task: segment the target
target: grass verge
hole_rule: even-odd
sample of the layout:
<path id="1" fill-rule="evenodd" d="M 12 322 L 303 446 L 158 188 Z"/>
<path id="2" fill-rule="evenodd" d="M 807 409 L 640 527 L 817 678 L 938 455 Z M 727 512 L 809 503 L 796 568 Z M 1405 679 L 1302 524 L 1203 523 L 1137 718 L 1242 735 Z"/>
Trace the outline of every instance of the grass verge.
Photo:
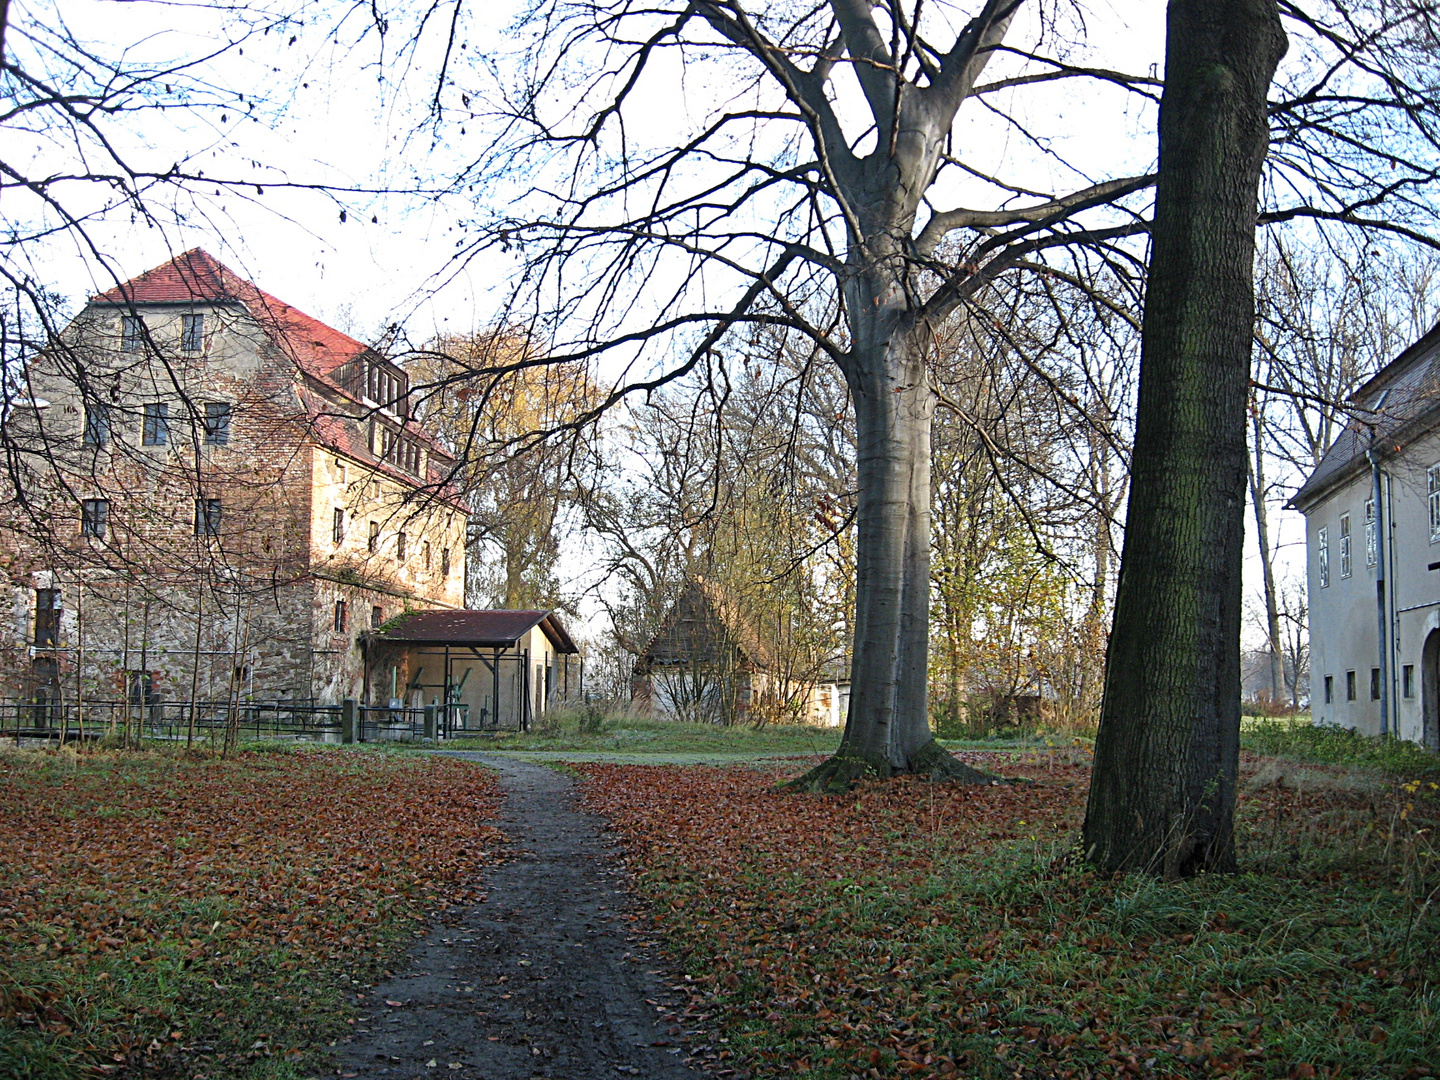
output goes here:
<path id="1" fill-rule="evenodd" d="M 720 1037 L 708 1050 L 718 1075 L 823 1078 L 956 1075 L 970 1077 L 1431 1077 L 1440 1065 L 1440 872 L 1433 840 L 1437 808 L 1430 780 L 1247 755 L 1240 818 L 1243 873 L 1170 883 L 1143 877 L 1099 878 L 1073 857 L 1089 769 L 1053 755 L 967 755 L 978 767 L 1031 778 L 1034 784 L 966 789 L 907 782 L 863 785 L 847 798 L 779 795 L 773 785 L 787 770 L 580 765 L 588 806 L 607 815 L 624 841 L 661 938 L 674 950 L 694 994 L 688 1020 Z"/>
<path id="2" fill-rule="evenodd" d="M 611 752 L 673 754 L 698 753 L 728 753 L 766 755 L 830 754 L 839 746 L 841 729 L 804 726 L 728 727 L 705 724 L 690 724 L 616 714 L 600 717 L 587 717 L 577 712 L 552 717 L 547 728 L 530 732 L 500 732 L 478 738 L 446 740 L 445 749 L 560 751 L 595 753 Z"/>
<path id="3" fill-rule="evenodd" d="M 0 928 L 0 1075 L 23 1080 L 129 1075 L 282 1080 L 319 1074 L 327 1044 L 348 1028 L 356 990 L 368 985 L 409 944 L 422 917 L 464 898 L 499 834 L 484 825 L 498 807 L 499 789 L 491 773 L 461 762 L 294 747 L 286 752 L 247 752 L 224 760 L 172 753 L 0 753 Z"/>

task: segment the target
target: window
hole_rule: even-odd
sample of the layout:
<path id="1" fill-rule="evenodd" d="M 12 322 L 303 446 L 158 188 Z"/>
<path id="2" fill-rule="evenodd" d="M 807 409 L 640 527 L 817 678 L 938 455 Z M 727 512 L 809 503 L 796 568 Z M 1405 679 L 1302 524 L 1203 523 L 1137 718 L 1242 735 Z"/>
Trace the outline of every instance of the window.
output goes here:
<path id="1" fill-rule="evenodd" d="M 1351 577 L 1352 571 L 1351 519 L 1349 513 L 1340 515 L 1339 528 L 1339 549 L 1340 575 L 1342 579 Z"/>
<path id="2" fill-rule="evenodd" d="M 347 628 L 348 619 L 347 608 L 347 602 L 343 599 L 337 599 L 334 604 L 334 615 L 333 628 L 335 632 L 344 632 Z"/>
<path id="3" fill-rule="evenodd" d="M 144 405 L 142 436 L 142 444 L 148 446 L 162 446 L 168 443 L 168 402 L 151 402 Z"/>
<path id="4" fill-rule="evenodd" d="M 81 534 L 86 537 L 102 539 L 106 536 L 108 521 L 109 501 L 105 499 L 87 499 L 82 501 Z"/>
<path id="5" fill-rule="evenodd" d="M 1402 692 L 1404 697 L 1408 699 L 1415 697 L 1414 674 L 1414 665 L 1402 665 Z"/>
<path id="6" fill-rule="evenodd" d="M 372 629 L 378 629 L 383 623 L 383 612 L 381 607 L 377 605 L 372 607 L 371 616 L 371 625 Z"/>
<path id="7" fill-rule="evenodd" d="M 378 458 L 413 475 L 418 475 L 420 471 L 422 454 L 420 445 L 418 441 L 393 429 L 387 425 L 377 421 L 371 423 L 370 450 Z"/>
<path id="8" fill-rule="evenodd" d="M 181 350 L 187 352 L 200 352 L 203 346 L 204 314 L 183 314 L 181 318 Z"/>
<path id="9" fill-rule="evenodd" d="M 341 508 L 335 508 L 333 512 L 333 528 L 332 537 L 334 545 L 339 546 L 343 543 L 345 536 L 345 511 Z"/>
<path id="10" fill-rule="evenodd" d="M 1328 527 L 1323 527 L 1318 530 L 1316 543 L 1317 559 L 1317 574 L 1319 587 L 1323 588 L 1328 587 L 1329 583 Z"/>
<path id="11" fill-rule="evenodd" d="M 1440 463 L 1432 466 L 1427 470 L 1428 492 L 1428 516 L 1430 532 L 1430 539 L 1432 543 L 1440 541 Z"/>
<path id="12" fill-rule="evenodd" d="M 406 557 L 407 539 L 407 534 L 403 531 L 399 531 L 396 537 L 396 560 L 400 562 L 404 562 Z"/>
<path id="13" fill-rule="evenodd" d="M 380 533 L 380 528 L 377 522 L 371 521 L 368 542 L 368 553 L 373 554 L 378 552 Z"/>
<path id="14" fill-rule="evenodd" d="M 107 405 L 97 402 L 86 407 L 83 437 L 83 444 L 93 446 L 104 446 L 108 444 L 110 437 L 109 411 Z"/>
<path id="15" fill-rule="evenodd" d="M 142 316 L 122 316 L 122 349 L 126 352 L 138 352 L 142 347 L 145 334 L 145 325 Z"/>
<path id="16" fill-rule="evenodd" d="M 1370 700 L 1377 701 L 1381 698 L 1381 685 L 1380 672 L 1379 668 L 1372 668 L 1370 672 Z"/>
<path id="17" fill-rule="evenodd" d="M 1356 675 L 1355 671 L 1351 670 L 1346 672 L 1346 699 L 1349 701 L 1355 701 L 1357 697 Z"/>
<path id="18" fill-rule="evenodd" d="M 422 542 L 422 561 L 424 570 L 428 573 L 431 568 L 431 547 L 429 541 Z"/>
<path id="19" fill-rule="evenodd" d="M 1323 700 L 1327 704 L 1333 703 L 1334 683 L 1334 679 L 1332 675 L 1326 675 L 1324 678 L 1324 696 Z"/>
<path id="20" fill-rule="evenodd" d="M 405 396 L 407 389 L 403 375 L 376 364 L 372 364 L 368 367 L 366 393 L 371 400 L 384 407 L 389 408 L 401 416 L 405 415 Z"/>
<path id="21" fill-rule="evenodd" d="M 441 550 L 441 563 L 440 572 L 442 577 L 448 576 L 450 569 L 450 552 L 448 547 Z"/>
<path id="22" fill-rule="evenodd" d="M 1365 500 L 1365 527 L 1366 567 L 1373 567 L 1377 565 L 1377 527 L 1374 498 Z"/>
<path id="23" fill-rule="evenodd" d="M 35 647 L 52 647 L 56 645 L 62 607 L 61 590 L 52 588 L 37 588 L 35 593 L 34 643 Z"/>
<path id="24" fill-rule="evenodd" d="M 195 514 L 194 533 L 198 536 L 217 536 L 220 530 L 222 511 L 221 499 L 203 499 L 195 499 Z"/>
<path id="25" fill-rule="evenodd" d="M 204 406 L 204 443 L 211 445 L 228 445 L 232 410 L 231 404 L 226 402 L 207 402 Z"/>

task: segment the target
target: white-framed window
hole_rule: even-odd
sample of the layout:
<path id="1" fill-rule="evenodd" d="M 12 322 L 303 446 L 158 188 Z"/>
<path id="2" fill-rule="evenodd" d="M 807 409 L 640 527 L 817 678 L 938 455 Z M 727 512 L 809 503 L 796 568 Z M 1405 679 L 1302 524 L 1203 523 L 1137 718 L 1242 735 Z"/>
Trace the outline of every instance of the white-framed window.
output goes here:
<path id="1" fill-rule="evenodd" d="M 1440 462 L 1427 469 L 1428 495 L 1428 514 L 1431 543 L 1440 542 Z"/>
<path id="2" fill-rule="evenodd" d="M 204 442 L 209 445 L 225 445 L 229 443 L 232 413 L 231 402 L 205 402 L 204 407 Z"/>
<path id="3" fill-rule="evenodd" d="M 203 347 L 204 325 L 204 314 L 182 314 L 181 319 L 181 350 L 192 353 L 201 351 Z"/>
<path id="4" fill-rule="evenodd" d="M 1402 665 L 1402 691 L 1404 698 L 1411 699 L 1416 696 L 1415 689 L 1414 668 L 1413 664 Z"/>
<path id="5" fill-rule="evenodd" d="M 1351 577 L 1352 571 L 1352 553 L 1351 520 L 1350 513 L 1340 515 L 1339 526 L 1339 551 L 1340 575 L 1342 579 Z"/>
<path id="6" fill-rule="evenodd" d="M 1377 565 L 1377 525 L 1374 498 L 1365 500 L 1365 531 L 1366 567 L 1373 567 Z"/>
<path id="7" fill-rule="evenodd" d="M 1317 533 L 1316 547 L 1317 555 L 1317 574 L 1319 587 L 1324 588 L 1329 586 L 1329 566 L 1328 527 L 1321 527 Z"/>

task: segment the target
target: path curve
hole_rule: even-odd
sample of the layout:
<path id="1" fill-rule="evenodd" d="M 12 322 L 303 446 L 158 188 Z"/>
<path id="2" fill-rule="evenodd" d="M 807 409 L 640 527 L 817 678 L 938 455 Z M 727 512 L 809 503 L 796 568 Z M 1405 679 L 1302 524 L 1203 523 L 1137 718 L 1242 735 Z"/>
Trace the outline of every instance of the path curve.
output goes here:
<path id="1" fill-rule="evenodd" d="M 407 970 L 377 986 L 364 1003 L 355 1034 L 336 1046 L 341 1075 L 369 1080 L 444 1076 L 467 1080 L 526 1080 L 535 1076 L 582 1080 L 631 1076 L 662 1080 L 694 1079 L 705 1074 L 687 1066 L 677 1021 L 678 996 L 668 991 L 659 960 L 639 943 L 628 918 L 639 911 L 621 886 L 623 872 L 599 817 L 577 811 L 574 780 L 555 769 L 479 752 L 450 752 L 446 755 L 480 762 L 498 771 L 506 795 L 499 824 L 511 842 L 506 859 L 485 875 L 485 900 L 442 919 L 410 953 Z"/>

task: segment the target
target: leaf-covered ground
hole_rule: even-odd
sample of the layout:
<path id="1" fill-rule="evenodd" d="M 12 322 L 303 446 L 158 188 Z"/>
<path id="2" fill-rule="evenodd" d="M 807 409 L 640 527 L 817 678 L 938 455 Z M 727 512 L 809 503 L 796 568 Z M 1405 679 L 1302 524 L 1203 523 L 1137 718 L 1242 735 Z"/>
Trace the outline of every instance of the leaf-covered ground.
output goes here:
<path id="1" fill-rule="evenodd" d="M 471 763 L 351 752 L 299 750 L 285 753 L 244 753 L 225 761 L 154 754 L 61 756 L 9 752 L 0 759 L 0 1077 L 28 1078 L 122 1075 L 281 1078 L 311 1075 L 327 1044 L 345 1028 L 355 994 L 409 940 L 419 918 L 466 898 L 499 835 L 490 826 L 500 798 L 493 775 Z"/>
<path id="2" fill-rule="evenodd" d="M 1440 919 L 1431 781 L 1400 782 L 1373 772 L 1247 760 L 1241 844 L 1246 873 L 1176 883 L 1096 877 L 1073 858 L 1088 777 L 1088 760 L 967 755 L 989 771 L 1030 777 L 1032 784 L 967 789 L 907 782 L 863 786 L 847 798 L 778 794 L 779 769 L 581 765 L 588 805 L 609 817 L 623 840 L 663 937 L 688 972 L 693 1027 L 719 1033 L 710 1050 L 720 1076 L 1209 1077 L 1427 1077 L 1440 1068 Z"/>

